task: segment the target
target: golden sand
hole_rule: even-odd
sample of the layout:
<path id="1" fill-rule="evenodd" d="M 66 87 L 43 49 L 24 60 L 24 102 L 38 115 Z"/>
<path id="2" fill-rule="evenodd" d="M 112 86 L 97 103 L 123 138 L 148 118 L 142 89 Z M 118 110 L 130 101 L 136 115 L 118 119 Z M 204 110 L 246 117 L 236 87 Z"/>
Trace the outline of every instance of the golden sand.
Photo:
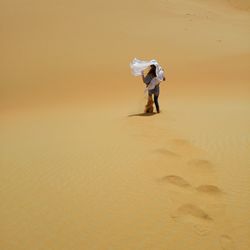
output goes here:
<path id="1" fill-rule="evenodd" d="M 60 250 L 103 249 L 126 250 L 130 249 L 205 250 L 248 250 L 250 246 L 250 183 L 250 119 L 250 74 L 250 31 L 249 1 L 168 0 L 146 1 L 61 1 L 23 2 L 14 1 L 2 1 L 0 10 L 1 22 L 0 127 L 0 222 L 0 249 L 13 250 L 56 249 Z M 153 115 L 143 115 L 146 98 L 143 94 L 143 82 L 130 74 L 129 63 L 135 57 L 147 60 L 155 58 L 167 71 L 167 82 L 161 84 L 160 104 L 162 113 Z"/>

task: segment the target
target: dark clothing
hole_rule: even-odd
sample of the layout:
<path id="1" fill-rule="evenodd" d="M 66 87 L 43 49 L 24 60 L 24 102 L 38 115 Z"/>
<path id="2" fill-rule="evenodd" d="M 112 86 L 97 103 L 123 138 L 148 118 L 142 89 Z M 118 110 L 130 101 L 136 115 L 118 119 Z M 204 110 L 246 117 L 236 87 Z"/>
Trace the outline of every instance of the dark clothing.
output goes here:
<path id="1" fill-rule="evenodd" d="M 152 94 L 160 96 L 159 95 L 160 91 L 159 84 L 157 84 L 154 89 L 148 90 L 148 93 L 152 95 Z M 147 85 L 150 84 L 151 80 L 152 81 L 154 77 L 152 74 L 148 74 L 144 79 L 144 83 Z"/>
<path id="2" fill-rule="evenodd" d="M 158 100 L 158 98 L 160 93 L 160 89 L 159 85 L 161 84 L 157 84 L 154 89 L 152 89 L 148 90 L 149 97 L 150 96 L 154 95 L 154 101 L 156 108 L 156 109 L 159 114 L 160 110 Z M 148 74 L 144 79 L 144 83 L 147 85 L 153 80 L 154 76 L 152 74 Z"/>
<path id="3" fill-rule="evenodd" d="M 145 78 L 144 77 L 144 82 L 147 86 L 149 84 L 154 77 L 152 74 L 147 74 Z"/>
<path id="4" fill-rule="evenodd" d="M 156 109 L 159 114 L 160 110 L 158 100 L 159 95 L 154 95 L 154 101 L 156 108 Z"/>
<path id="5" fill-rule="evenodd" d="M 154 95 L 154 101 L 156 108 L 156 109 L 159 114 L 160 111 L 158 99 L 159 95 Z M 152 94 L 150 94 L 149 95 L 152 99 Z"/>
<path id="6" fill-rule="evenodd" d="M 149 94 L 153 95 L 152 94 L 159 96 L 160 92 L 159 84 L 160 85 L 159 83 L 158 85 L 156 85 L 154 89 L 148 90 Z"/>

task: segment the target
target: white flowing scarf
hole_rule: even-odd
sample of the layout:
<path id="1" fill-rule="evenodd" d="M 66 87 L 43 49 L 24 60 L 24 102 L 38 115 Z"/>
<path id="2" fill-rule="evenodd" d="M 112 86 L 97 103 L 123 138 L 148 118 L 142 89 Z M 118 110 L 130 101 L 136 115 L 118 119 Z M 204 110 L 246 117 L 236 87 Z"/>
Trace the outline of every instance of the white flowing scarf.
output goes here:
<path id="1" fill-rule="evenodd" d="M 142 71 L 143 71 L 149 67 L 151 65 L 155 65 L 156 67 L 156 77 L 159 82 L 164 80 L 164 71 L 160 65 L 159 65 L 157 61 L 153 59 L 154 60 L 146 61 L 140 60 L 135 58 L 130 64 L 131 71 L 134 76 L 138 76 L 142 75 Z"/>

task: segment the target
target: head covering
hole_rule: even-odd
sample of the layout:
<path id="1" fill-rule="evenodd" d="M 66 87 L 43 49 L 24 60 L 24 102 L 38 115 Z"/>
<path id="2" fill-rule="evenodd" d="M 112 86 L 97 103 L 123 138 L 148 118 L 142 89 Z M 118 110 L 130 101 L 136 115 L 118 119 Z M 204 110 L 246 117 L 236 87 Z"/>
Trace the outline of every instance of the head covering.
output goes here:
<path id="1" fill-rule="evenodd" d="M 146 69 L 151 65 L 155 65 L 156 67 L 156 76 L 159 81 L 163 81 L 164 77 L 164 70 L 162 68 L 155 59 L 149 60 L 151 61 L 146 61 L 140 60 L 135 58 L 130 64 L 131 72 L 134 76 L 138 76 L 142 74 L 141 72 Z"/>

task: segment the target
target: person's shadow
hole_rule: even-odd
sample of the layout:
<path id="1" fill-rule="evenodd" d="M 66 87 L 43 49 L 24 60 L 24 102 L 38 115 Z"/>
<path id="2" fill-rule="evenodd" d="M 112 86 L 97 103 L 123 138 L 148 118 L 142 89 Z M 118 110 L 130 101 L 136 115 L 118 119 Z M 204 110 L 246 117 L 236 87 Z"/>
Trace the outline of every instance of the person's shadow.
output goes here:
<path id="1" fill-rule="evenodd" d="M 158 114 L 155 112 L 151 113 L 140 113 L 132 114 L 128 115 L 128 117 L 132 117 L 137 116 L 145 117 L 152 116 Z"/>

